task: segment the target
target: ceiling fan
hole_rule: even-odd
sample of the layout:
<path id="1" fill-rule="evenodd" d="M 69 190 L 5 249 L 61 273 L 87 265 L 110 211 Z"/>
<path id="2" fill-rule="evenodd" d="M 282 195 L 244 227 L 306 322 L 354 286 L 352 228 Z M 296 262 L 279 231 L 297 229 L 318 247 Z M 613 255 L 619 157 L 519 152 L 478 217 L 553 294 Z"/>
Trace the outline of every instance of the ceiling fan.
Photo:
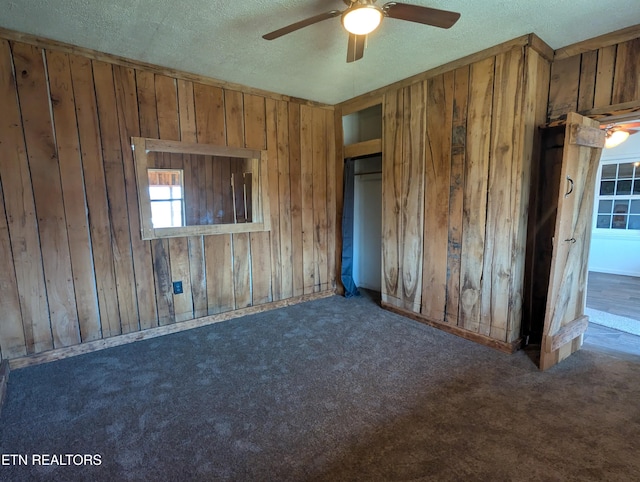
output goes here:
<path id="1" fill-rule="evenodd" d="M 610 124 L 601 127 L 605 132 L 606 136 L 605 143 L 605 148 L 610 148 L 615 147 L 626 141 L 629 136 L 638 132 L 640 127 L 640 122 L 634 122 L 630 123 Z"/>
<path id="2" fill-rule="evenodd" d="M 367 35 L 377 29 L 384 17 L 414 22 L 446 29 L 454 25 L 460 17 L 460 13 L 415 5 L 396 2 L 389 2 L 380 7 L 375 4 L 376 0 L 343 0 L 347 7 L 344 11 L 334 10 L 299 21 L 264 35 L 263 39 L 272 40 L 327 19 L 340 16 L 343 26 L 349 33 L 347 63 L 362 59 Z"/>

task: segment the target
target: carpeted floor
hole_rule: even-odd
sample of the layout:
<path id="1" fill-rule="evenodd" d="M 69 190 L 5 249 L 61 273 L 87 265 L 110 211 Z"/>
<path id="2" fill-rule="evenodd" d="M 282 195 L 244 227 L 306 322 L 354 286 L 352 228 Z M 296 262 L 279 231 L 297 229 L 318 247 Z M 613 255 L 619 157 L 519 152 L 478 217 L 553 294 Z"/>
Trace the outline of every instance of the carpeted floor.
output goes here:
<path id="1" fill-rule="evenodd" d="M 3 464 L 11 453 L 29 456 L 26 465 L 0 465 L 0 480 L 105 480 L 362 481 L 413 480 L 640 481 L 640 360 L 622 359 L 583 349 L 561 365 L 541 374 L 525 350 L 509 356 L 385 311 L 367 297 L 348 299 L 334 297 L 12 372 L 9 379 L 8 398 L 0 417 L 0 450 Z M 76 454 L 99 455 L 100 465 L 53 465 L 33 465 L 44 454 Z"/>

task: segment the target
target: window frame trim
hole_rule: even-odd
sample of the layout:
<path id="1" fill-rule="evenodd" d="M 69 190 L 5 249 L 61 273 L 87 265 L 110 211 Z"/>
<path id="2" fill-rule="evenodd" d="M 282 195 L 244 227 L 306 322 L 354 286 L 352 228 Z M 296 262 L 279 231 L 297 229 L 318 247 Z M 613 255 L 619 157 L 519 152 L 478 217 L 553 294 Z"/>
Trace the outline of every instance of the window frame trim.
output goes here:
<path id="1" fill-rule="evenodd" d="M 245 233 L 270 231 L 270 206 L 268 197 L 267 160 L 267 151 L 178 141 L 163 140 L 150 138 L 132 137 L 131 139 L 136 177 L 141 236 L 142 240 L 149 240 L 163 238 Z M 248 159 L 252 162 L 258 173 L 258 180 L 256 184 L 258 188 L 253 211 L 255 221 L 248 223 L 199 225 L 175 227 L 153 228 L 151 214 L 151 202 L 149 194 L 149 184 L 147 170 L 149 166 L 148 154 L 152 152 L 201 155 Z"/>

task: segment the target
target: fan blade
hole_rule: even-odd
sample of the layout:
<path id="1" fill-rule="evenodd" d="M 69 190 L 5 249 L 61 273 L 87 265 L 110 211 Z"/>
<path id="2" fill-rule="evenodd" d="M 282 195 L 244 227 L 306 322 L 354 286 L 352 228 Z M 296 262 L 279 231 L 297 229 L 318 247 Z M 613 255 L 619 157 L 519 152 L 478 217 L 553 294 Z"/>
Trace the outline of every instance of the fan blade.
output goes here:
<path id="1" fill-rule="evenodd" d="M 436 9 L 415 5 L 393 2 L 389 2 L 382 7 L 385 14 L 389 17 L 397 19 L 420 23 L 441 28 L 447 29 L 454 25 L 460 17 L 460 13 Z"/>
<path id="2" fill-rule="evenodd" d="M 640 126 L 640 122 L 627 122 L 629 123 L 624 123 L 616 124 L 620 127 L 624 129 L 632 129 L 639 128 Z"/>
<path id="3" fill-rule="evenodd" d="M 334 10 L 311 17 L 263 35 L 263 38 L 267 40 L 272 40 L 313 24 L 335 17 L 342 13 L 338 10 Z"/>
<path id="4" fill-rule="evenodd" d="M 347 61 L 348 63 L 356 61 L 362 58 L 364 53 L 364 49 L 366 40 L 366 35 L 357 35 L 350 33 L 348 40 L 348 44 Z"/>

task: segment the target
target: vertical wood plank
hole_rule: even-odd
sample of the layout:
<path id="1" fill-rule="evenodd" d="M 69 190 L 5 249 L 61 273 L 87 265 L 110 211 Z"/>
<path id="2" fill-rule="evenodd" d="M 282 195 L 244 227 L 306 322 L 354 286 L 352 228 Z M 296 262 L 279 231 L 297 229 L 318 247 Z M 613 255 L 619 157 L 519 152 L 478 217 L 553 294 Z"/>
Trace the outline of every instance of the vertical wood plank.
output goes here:
<path id="1" fill-rule="evenodd" d="M 171 275 L 171 281 L 181 281 L 183 285 L 183 293 L 174 294 L 170 285 L 172 297 L 173 309 L 176 321 L 184 321 L 193 318 L 193 302 L 189 261 L 188 239 L 182 237 L 168 239 L 169 253 L 169 260 Z M 180 130 L 178 112 L 178 106 L 177 87 L 175 79 L 164 76 L 156 75 L 155 79 L 156 99 L 156 105 L 158 116 L 158 126 L 160 138 L 170 140 L 180 140 Z M 172 163 L 177 161 L 172 158 Z"/>
<path id="2" fill-rule="evenodd" d="M 491 130 L 486 127 L 491 125 L 492 111 L 494 68 L 494 57 L 472 64 L 470 70 L 470 85 L 467 127 L 467 156 L 464 173 L 465 183 L 464 192 L 460 278 L 461 276 L 461 306 L 459 326 L 473 332 L 479 332 L 481 310 L 481 295 L 483 287 L 483 266 L 487 197 L 487 184 L 489 168 L 489 154 Z"/>
<path id="3" fill-rule="evenodd" d="M 252 305 L 251 284 L 251 252 L 250 237 L 248 233 L 238 233 L 232 235 L 233 263 L 233 269 L 235 300 L 236 310 Z M 235 91 L 225 90 L 225 117 L 227 129 L 227 145 L 233 147 L 244 147 L 245 143 L 244 136 L 244 110 L 242 93 Z M 242 175 L 242 169 L 231 168 L 237 177 Z M 241 167 L 241 163 L 236 162 L 235 164 Z"/>
<path id="4" fill-rule="evenodd" d="M 618 44 L 617 48 L 614 75 L 614 79 L 612 99 L 612 104 L 616 104 L 634 101 L 640 99 L 640 63 L 637 58 L 640 58 L 640 37 L 632 40 Z"/>
<path id="5" fill-rule="evenodd" d="M 21 115 L 17 98 L 17 88 L 12 67 L 12 58 L 9 43 L 0 38 L 0 103 L 3 107 L 3 113 L 0 117 L 0 178 L 4 192 L 4 207 L 6 212 L 10 238 L 27 354 L 49 350 L 53 347 L 46 290 L 39 235 L 37 225 L 35 205 L 26 151 Z"/>
<path id="6" fill-rule="evenodd" d="M 327 173 L 326 168 L 327 154 L 326 122 L 324 112 L 321 108 L 314 108 L 312 114 L 313 150 L 313 183 L 314 247 L 314 268 L 315 272 L 314 283 L 314 291 L 320 291 L 328 288 L 327 240 L 328 236 L 327 229 L 326 197 L 327 189 Z"/>
<path id="7" fill-rule="evenodd" d="M 233 271 L 231 262 L 232 258 L 231 241 L 231 236 L 227 235 L 205 236 L 205 257 L 207 269 L 207 288 L 208 314 L 214 314 L 233 310 L 235 308 Z"/>
<path id="8" fill-rule="evenodd" d="M 231 235 L 226 235 L 204 236 L 207 295 L 207 314 L 215 314 L 235 309 L 233 268 L 232 264 Z M 226 141 L 224 93 L 221 89 L 200 84 L 194 84 L 194 91 L 196 122 L 196 129 L 198 142 L 220 145 L 225 145 Z M 216 159 L 213 163 L 213 169 L 212 173 L 217 179 L 221 179 L 221 172 L 216 170 L 224 163 Z M 215 216 L 222 205 L 216 205 L 214 212 Z"/>
<path id="9" fill-rule="evenodd" d="M 251 252 L 252 300 L 253 305 L 265 303 L 272 301 L 271 288 L 271 257 L 270 236 L 269 232 L 250 233 Z M 244 94 L 245 147 L 253 149 L 262 150 L 266 148 L 265 98 L 259 96 Z M 260 172 L 260 176 L 268 176 L 268 172 Z"/>
<path id="10" fill-rule="evenodd" d="M 401 260 L 403 256 L 401 240 L 402 224 L 401 208 L 402 196 L 403 142 L 403 130 L 404 90 L 399 90 L 391 92 L 387 92 L 384 97 L 383 114 L 384 119 L 382 145 L 383 152 L 382 221 L 382 301 L 402 308 L 400 301 L 403 297 L 402 286 L 402 271 Z"/>
<path id="11" fill-rule="evenodd" d="M 553 62 L 551 72 L 551 80 L 549 94 L 549 106 L 547 115 L 550 120 L 555 119 L 569 112 L 575 112 L 577 108 L 579 83 L 580 79 L 580 67 L 581 55 L 576 55 L 571 57 Z"/>
<path id="12" fill-rule="evenodd" d="M 335 214 L 333 223 L 334 255 L 333 271 L 334 285 L 336 294 L 344 294 L 344 287 L 341 280 L 343 239 L 342 238 L 342 217 L 344 206 L 344 141 L 342 119 L 342 109 L 335 107 L 333 113 L 333 149 L 334 162 L 333 160 L 334 178 L 333 185 L 335 189 Z M 379 276 L 382 278 L 382 268 Z"/>
<path id="13" fill-rule="evenodd" d="M 336 138 L 334 120 L 334 111 L 325 109 L 325 132 L 327 149 L 326 160 L 326 223 L 327 241 L 326 246 L 327 268 L 327 289 L 335 290 L 336 286 L 336 259 L 337 255 L 336 240 L 337 196 L 336 191 L 338 186 L 336 176 Z M 340 166 L 344 160 L 341 159 Z"/>
<path id="14" fill-rule="evenodd" d="M 614 71 L 617 45 L 612 45 L 598 50 L 597 71 L 595 83 L 594 104 L 594 108 L 599 108 L 611 105 L 611 101 L 613 88 Z"/>
<path id="15" fill-rule="evenodd" d="M 155 239 L 150 241 L 153 264 L 155 291 L 159 325 L 164 325 L 174 322 L 175 318 L 169 260 L 169 244 L 167 239 Z M 136 85 L 137 89 L 140 132 L 142 137 L 159 138 L 159 133 L 155 81 L 155 74 L 141 70 L 136 70 Z"/>
<path id="16" fill-rule="evenodd" d="M 313 191 L 314 187 L 313 172 L 313 143 L 312 120 L 312 111 L 311 107 L 301 104 L 300 109 L 301 178 L 301 182 L 302 200 L 301 204 L 302 212 L 302 251 L 303 273 L 303 288 L 304 294 L 313 293 L 315 282 L 314 254 Z"/>
<path id="17" fill-rule="evenodd" d="M 138 303 L 139 325 L 142 330 L 158 326 L 158 319 L 153 271 L 153 265 L 150 242 L 141 240 L 141 228 L 139 214 L 136 178 L 131 141 L 131 137 L 138 137 L 140 133 L 138 114 L 138 101 L 136 87 L 135 70 L 120 66 L 114 66 L 114 77 L 120 133 L 120 141 L 123 159 L 125 186 L 127 197 L 127 208 L 129 216 L 129 227 L 135 277 L 135 285 Z"/>
<path id="18" fill-rule="evenodd" d="M 597 51 L 589 51 L 591 52 L 586 52 L 581 55 L 581 64 L 579 86 L 578 100 L 577 105 L 578 111 L 588 110 L 593 108 L 595 92 L 595 87 L 597 67 Z"/>
<path id="19" fill-rule="evenodd" d="M 101 335 L 96 284 L 92 257 L 89 248 L 91 242 L 89 233 L 83 176 L 75 111 L 75 103 L 68 55 L 50 50 L 46 55 L 56 146 L 58 155 L 66 224 L 69 241 L 69 247 L 81 338 L 82 342 L 99 339 Z"/>
<path id="20" fill-rule="evenodd" d="M 524 278 L 526 266 L 527 236 L 527 225 L 530 212 L 535 209 L 533 201 L 537 195 L 531 193 L 532 187 L 538 181 L 533 176 L 534 159 L 538 158 L 540 139 L 537 127 L 543 124 L 546 116 L 546 108 L 548 91 L 547 87 L 550 74 L 550 65 L 548 61 L 540 56 L 536 51 L 529 49 L 525 55 L 523 101 L 519 110 L 522 114 L 519 123 L 520 134 L 521 138 L 515 151 L 518 168 L 514 173 L 518 177 L 512 181 L 515 185 L 514 198 L 519 205 L 515 213 L 512 260 L 513 269 L 510 281 L 510 299 L 509 316 L 506 341 L 510 343 L 515 341 L 520 337 L 523 318 L 523 294 L 525 290 L 525 283 Z M 536 259 L 536 263 L 541 261 Z"/>
<path id="21" fill-rule="evenodd" d="M 291 202 L 290 180 L 289 135 L 288 103 L 284 101 L 277 101 L 276 107 L 277 123 L 278 169 L 279 207 L 281 282 L 281 295 L 283 299 L 293 297 L 292 237 Z"/>
<path id="22" fill-rule="evenodd" d="M 457 326 L 459 316 L 460 304 L 460 259 L 462 238 L 464 194 L 465 177 L 464 169 L 466 162 L 467 110 L 468 104 L 470 67 L 466 66 L 456 70 L 454 76 L 453 108 L 451 146 L 451 166 L 449 200 L 449 222 L 448 237 L 446 302 L 445 321 Z"/>
<path id="23" fill-rule="evenodd" d="M 449 223 L 449 203 L 451 192 L 451 145 L 453 110 L 454 78 L 453 71 L 427 80 L 426 119 L 426 141 L 424 212 L 424 263 L 422 277 L 422 313 L 431 320 L 445 321 Z"/>
<path id="24" fill-rule="evenodd" d="M 111 233 L 106 185 L 93 76 L 91 61 L 84 57 L 70 55 L 70 62 L 82 163 L 91 238 L 91 248 L 96 279 L 101 328 L 102 335 L 120 332 L 120 321 Z"/>
<path id="25" fill-rule="evenodd" d="M 424 227 L 425 177 L 425 161 L 426 147 L 425 143 L 426 127 L 426 110 L 427 84 L 425 80 L 404 89 L 403 149 L 402 192 L 401 210 L 402 218 L 402 230 L 400 240 L 402 244 L 402 279 L 403 304 L 405 309 L 418 313 L 421 309 Z"/>
<path id="26" fill-rule="evenodd" d="M 207 301 L 206 272 L 203 236 L 192 236 L 187 239 L 189 255 L 190 279 L 193 303 L 194 318 L 199 318 L 207 315 Z M 194 91 L 192 82 L 183 80 L 177 80 L 180 133 L 182 142 L 197 142 Z M 187 185 L 187 178 L 189 178 L 189 186 L 193 189 L 192 166 L 198 162 L 191 159 L 191 155 L 186 157 L 184 170 L 185 176 L 185 190 Z M 191 206 L 194 211 L 199 200 L 187 201 L 187 209 Z"/>
<path id="27" fill-rule="evenodd" d="M 4 253 L 0 258 L 0 294 L 0 313 L 2 313 L 2 321 L 0 325 L 0 350 L 2 357 L 7 358 L 22 356 L 26 355 L 26 345 L 22 322 L 15 270 L 12 261 L 12 251 L 4 202 L 4 195 L 1 181 L 0 183 L 0 253 Z"/>
<path id="28" fill-rule="evenodd" d="M 301 144 L 300 105 L 290 101 L 288 106 L 289 132 L 289 165 L 290 187 L 291 217 L 291 233 L 292 239 L 291 243 L 292 261 L 292 282 L 293 296 L 301 296 L 304 292 L 303 263 L 303 236 L 302 203 L 301 150 Z"/>
<path id="29" fill-rule="evenodd" d="M 523 55 L 521 50 L 515 49 L 496 56 L 495 77 L 495 85 L 502 87 L 494 90 L 491 146 L 487 206 L 486 234 L 484 255 L 482 305 L 482 317 L 480 323 L 480 333 L 505 342 L 510 302 L 509 295 L 509 284 L 513 269 L 512 262 L 514 227 L 517 217 L 514 212 L 519 184 L 516 179 L 520 167 L 513 161 L 520 156 L 515 154 L 517 147 L 514 142 L 513 134 L 519 124 Z"/>
<path id="30" fill-rule="evenodd" d="M 266 137 L 268 161 L 268 178 L 271 227 L 270 237 L 271 241 L 271 253 L 272 287 L 273 301 L 283 299 L 282 288 L 282 272 L 280 242 L 279 191 L 278 162 L 277 108 L 276 101 L 271 99 L 265 99 L 266 125 Z"/>
<path id="31" fill-rule="evenodd" d="M 41 49 L 27 44 L 12 43 L 15 69 L 21 74 L 16 78 L 24 128 L 24 136 L 26 144 L 38 222 L 52 333 L 55 347 L 71 346 L 80 342 L 80 333 L 71 267 L 71 262 L 61 186 L 59 165 L 55 143 L 55 136 L 49 113 L 49 101 L 44 63 Z"/>
<path id="32" fill-rule="evenodd" d="M 105 337 L 139 330 L 139 317 L 132 254 L 132 245 L 130 233 L 126 195 L 126 186 L 121 145 L 112 65 L 103 62 L 92 61 L 101 138 L 102 153 L 107 191 L 114 263 L 115 263 L 116 285 L 121 318 L 121 329 L 116 332 L 107 333 L 102 330 Z"/>

